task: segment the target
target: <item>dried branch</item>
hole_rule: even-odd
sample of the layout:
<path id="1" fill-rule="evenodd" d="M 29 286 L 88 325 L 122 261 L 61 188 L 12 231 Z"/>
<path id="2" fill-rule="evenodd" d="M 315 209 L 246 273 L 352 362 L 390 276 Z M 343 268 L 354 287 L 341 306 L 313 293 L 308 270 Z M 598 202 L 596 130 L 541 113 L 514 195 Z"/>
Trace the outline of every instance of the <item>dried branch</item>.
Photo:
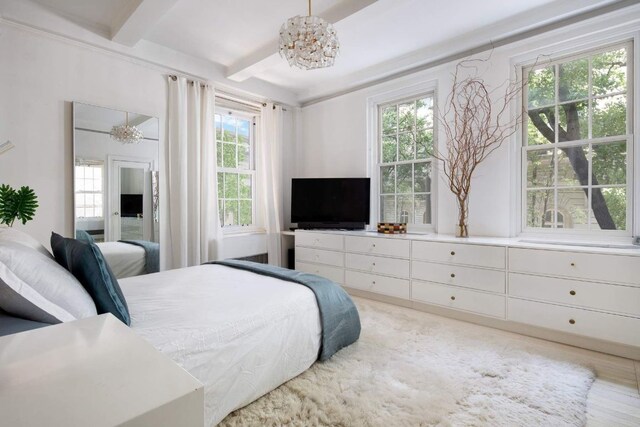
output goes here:
<path id="1" fill-rule="evenodd" d="M 446 149 L 441 152 L 436 144 L 434 148 L 433 157 L 441 162 L 443 171 L 450 189 L 457 198 L 460 211 L 458 228 L 461 236 L 468 236 L 467 226 L 468 200 L 473 175 L 479 165 L 517 131 L 525 116 L 524 106 L 511 117 L 510 105 L 522 94 L 528 80 L 524 79 L 506 82 L 496 88 L 490 89 L 479 73 L 478 65 L 489 62 L 490 56 L 485 59 L 474 59 L 461 61 L 456 66 L 451 91 L 447 98 L 444 110 L 438 116 L 438 121 L 444 131 L 446 138 Z M 503 90 L 498 96 L 498 90 Z"/>

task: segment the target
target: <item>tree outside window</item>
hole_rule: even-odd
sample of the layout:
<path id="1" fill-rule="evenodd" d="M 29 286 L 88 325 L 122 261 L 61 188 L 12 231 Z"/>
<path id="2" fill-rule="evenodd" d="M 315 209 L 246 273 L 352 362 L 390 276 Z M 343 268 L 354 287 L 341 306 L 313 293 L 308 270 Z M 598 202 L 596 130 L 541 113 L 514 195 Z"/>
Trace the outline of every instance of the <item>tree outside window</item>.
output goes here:
<path id="1" fill-rule="evenodd" d="M 529 80 L 525 98 L 528 119 L 523 148 L 523 164 L 525 168 L 524 221 L 525 228 L 532 229 L 619 230 L 629 230 L 627 214 L 631 194 L 627 194 L 628 182 L 627 151 L 633 140 L 628 113 L 631 97 L 628 85 L 631 46 L 628 44 L 594 52 L 543 67 L 526 70 Z M 561 212 L 560 216 L 548 212 Z"/>
<path id="2" fill-rule="evenodd" d="M 255 205 L 254 200 L 255 170 L 253 157 L 254 145 L 253 118 L 233 113 L 215 114 L 215 121 L 217 148 L 217 155 L 219 214 L 223 227 L 248 227 L 254 225 L 255 213 Z"/>
<path id="3" fill-rule="evenodd" d="M 380 187 L 379 195 L 380 199 L 379 218 L 381 222 L 399 222 L 417 225 L 430 225 L 432 221 L 432 192 L 431 185 L 432 159 L 430 155 L 434 142 L 434 101 L 433 94 L 405 101 L 382 105 L 379 108 L 380 125 L 378 166 Z"/>

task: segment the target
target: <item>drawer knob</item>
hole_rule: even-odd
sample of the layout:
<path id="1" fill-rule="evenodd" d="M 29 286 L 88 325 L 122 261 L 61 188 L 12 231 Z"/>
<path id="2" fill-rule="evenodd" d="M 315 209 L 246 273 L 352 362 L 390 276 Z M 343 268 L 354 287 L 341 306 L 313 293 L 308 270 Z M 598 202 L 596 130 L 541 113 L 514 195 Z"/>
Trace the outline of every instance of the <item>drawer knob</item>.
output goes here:
<path id="1" fill-rule="evenodd" d="M 455 255 L 455 251 L 451 251 L 450 253 L 453 257 Z"/>
<path id="2" fill-rule="evenodd" d="M 575 267 L 575 263 L 573 262 L 572 262 L 569 264 L 573 267 Z"/>
<path id="3" fill-rule="evenodd" d="M 569 321 L 570 325 L 571 323 L 572 325 L 576 323 L 574 319 L 570 319 Z"/>
<path id="4" fill-rule="evenodd" d="M 372 247 L 375 248 L 376 246 L 376 244 L 372 244 Z"/>
<path id="5" fill-rule="evenodd" d="M 568 293 L 571 293 L 569 294 L 573 296 L 576 295 L 576 291 L 572 290 Z"/>
<path id="6" fill-rule="evenodd" d="M 372 281 L 372 284 L 374 285 L 377 283 L 374 281 Z"/>
<path id="7" fill-rule="evenodd" d="M 377 264 L 374 262 L 373 261 L 372 266 L 375 266 Z"/>
<path id="8" fill-rule="evenodd" d="M 453 273 L 451 273 L 450 276 L 451 278 L 455 278 L 455 274 Z"/>
<path id="9" fill-rule="evenodd" d="M 456 299 L 455 296 L 451 296 L 451 298 L 450 296 L 451 300 L 455 300 Z"/>

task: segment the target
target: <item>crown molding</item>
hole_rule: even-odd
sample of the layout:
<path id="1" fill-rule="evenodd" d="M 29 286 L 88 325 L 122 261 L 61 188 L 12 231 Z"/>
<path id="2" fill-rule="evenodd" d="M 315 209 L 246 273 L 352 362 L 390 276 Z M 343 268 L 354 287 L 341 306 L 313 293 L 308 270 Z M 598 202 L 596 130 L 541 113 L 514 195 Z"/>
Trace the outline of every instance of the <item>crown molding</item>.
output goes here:
<path id="1" fill-rule="evenodd" d="M 312 88 L 307 91 L 299 92 L 300 101 L 303 108 L 351 93 L 417 74 L 454 61 L 502 47 L 514 46 L 521 42 L 530 42 L 538 38 L 542 38 L 551 34 L 562 32 L 570 27 L 583 25 L 589 28 L 594 20 L 605 16 L 617 19 L 628 19 L 630 7 L 635 12 L 640 11 L 640 6 L 637 0 L 622 0 L 587 10 L 576 15 L 560 14 L 559 19 L 543 21 L 541 25 L 531 25 L 517 31 L 507 29 L 514 26 L 513 20 L 506 20 L 503 24 L 503 36 L 491 40 L 491 33 L 495 33 L 495 26 L 470 33 L 448 42 L 417 51 L 358 72 L 352 75 L 352 84 L 344 88 L 338 88 L 326 94 L 318 95 L 322 90 L 327 90 L 327 83 L 320 88 Z M 489 40 L 473 46 L 468 47 L 473 40 Z M 451 45 L 457 46 L 457 51 L 451 53 Z M 350 78 L 341 78 L 341 83 Z M 315 96 L 313 89 L 317 89 Z"/>

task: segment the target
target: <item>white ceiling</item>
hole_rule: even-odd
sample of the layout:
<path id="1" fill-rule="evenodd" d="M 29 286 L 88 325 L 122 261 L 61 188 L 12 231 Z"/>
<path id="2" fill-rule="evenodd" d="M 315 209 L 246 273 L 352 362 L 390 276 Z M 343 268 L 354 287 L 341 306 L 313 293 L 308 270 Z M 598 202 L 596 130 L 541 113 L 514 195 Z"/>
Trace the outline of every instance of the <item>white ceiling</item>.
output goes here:
<path id="1" fill-rule="evenodd" d="M 288 17 L 306 13 L 307 0 L 34 0 L 76 23 L 82 22 L 109 35 L 113 40 L 132 40 L 131 46 L 141 39 L 226 67 L 228 77 L 238 82 L 253 77 L 295 92 L 303 102 L 312 94 L 323 95 L 323 89 L 337 91 L 381 76 L 384 69 L 387 74 L 396 63 L 405 67 L 433 60 L 430 54 L 443 51 L 449 45 L 454 49 L 467 49 L 514 33 L 611 3 L 616 0 L 448 0 L 313 0 L 313 13 L 335 21 L 342 49 L 334 67 L 306 72 L 291 67 L 275 54 L 279 27 Z"/>

